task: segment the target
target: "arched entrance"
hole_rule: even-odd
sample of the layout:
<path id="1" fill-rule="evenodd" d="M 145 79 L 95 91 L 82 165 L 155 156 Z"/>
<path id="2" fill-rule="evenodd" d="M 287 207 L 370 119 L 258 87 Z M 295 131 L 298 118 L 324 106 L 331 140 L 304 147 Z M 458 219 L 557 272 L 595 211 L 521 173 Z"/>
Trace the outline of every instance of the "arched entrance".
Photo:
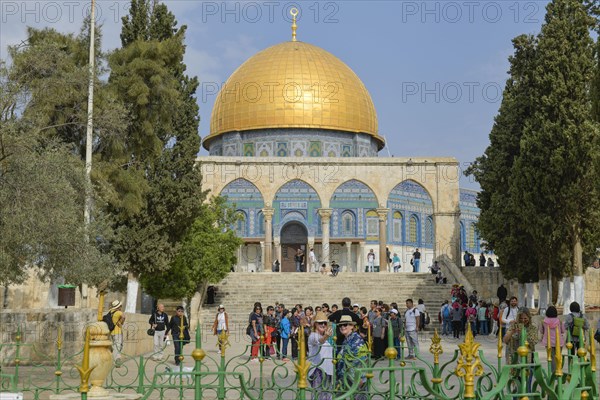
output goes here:
<path id="1" fill-rule="evenodd" d="M 306 267 L 308 232 L 306 228 L 302 223 L 295 221 L 290 221 L 283 226 L 281 230 L 281 272 L 296 272 L 295 260 L 294 258 L 299 248 L 305 255 L 303 262 L 302 271 L 306 271 Z"/>

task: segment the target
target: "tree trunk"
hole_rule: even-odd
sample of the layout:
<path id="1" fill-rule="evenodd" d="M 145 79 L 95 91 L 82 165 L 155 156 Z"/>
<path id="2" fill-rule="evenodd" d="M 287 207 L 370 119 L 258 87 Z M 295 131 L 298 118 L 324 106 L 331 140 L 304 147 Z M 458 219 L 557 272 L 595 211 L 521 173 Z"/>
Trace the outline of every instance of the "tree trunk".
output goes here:
<path id="1" fill-rule="evenodd" d="M 518 283 L 518 305 L 521 307 L 526 306 L 527 303 L 526 298 L 526 291 L 525 284 L 523 283 Z"/>
<path id="2" fill-rule="evenodd" d="M 565 315 L 569 314 L 569 308 L 570 304 L 574 301 L 574 284 L 571 280 L 571 277 L 565 277 L 563 280 L 563 314 Z"/>
<path id="3" fill-rule="evenodd" d="M 138 275 L 131 272 L 128 273 L 127 290 L 126 305 L 125 309 L 125 313 L 136 313 L 137 301 L 139 285 Z"/>
<path id="4" fill-rule="evenodd" d="M 548 306 L 548 284 L 547 269 L 541 265 L 539 267 L 539 310 L 545 310 Z"/>
<path id="5" fill-rule="evenodd" d="M 557 278 L 556 283 L 556 291 L 557 291 L 555 303 L 558 306 L 562 306 L 564 303 L 564 297 L 563 299 L 564 293 L 564 278 L 559 280 Z"/>
<path id="6" fill-rule="evenodd" d="M 581 308 L 581 312 L 584 313 L 584 287 L 583 264 L 583 253 L 582 249 L 580 232 L 579 227 L 575 227 L 575 240 L 573 252 L 574 258 L 574 271 L 573 275 L 574 287 L 574 292 L 573 296 L 574 300 L 579 304 Z"/>
<path id="7" fill-rule="evenodd" d="M 536 308 L 535 307 L 534 288 L 534 283 L 530 282 L 525 284 L 526 290 L 526 294 L 527 298 L 525 303 L 527 308 L 532 309 Z"/>

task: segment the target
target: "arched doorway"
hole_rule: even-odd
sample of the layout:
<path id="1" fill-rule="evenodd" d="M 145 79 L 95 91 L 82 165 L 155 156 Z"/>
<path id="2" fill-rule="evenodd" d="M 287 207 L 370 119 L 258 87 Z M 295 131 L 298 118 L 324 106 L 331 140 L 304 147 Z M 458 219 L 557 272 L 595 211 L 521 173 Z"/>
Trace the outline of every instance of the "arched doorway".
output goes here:
<path id="1" fill-rule="evenodd" d="M 281 230 L 281 272 L 296 272 L 295 260 L 294 258 L 299 248 L 305 255 L 302 267 L 302 271 L 306 271 L 306 267 L 308 232 L 306 228 L 302 223 L 295 221 L 290 221 L 283 226 Z"/>

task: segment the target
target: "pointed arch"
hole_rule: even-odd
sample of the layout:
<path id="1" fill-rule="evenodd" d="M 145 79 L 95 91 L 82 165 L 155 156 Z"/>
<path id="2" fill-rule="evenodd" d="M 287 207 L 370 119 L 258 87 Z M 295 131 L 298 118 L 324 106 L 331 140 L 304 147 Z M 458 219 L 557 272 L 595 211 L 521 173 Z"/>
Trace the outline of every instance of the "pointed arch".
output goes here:
<path id="1" fill-rule="evenodd" d="M 354 220 L 354 233 L 352 237 L 363 237 L 367 236 L 374 237 L 378 237 L 378 232 L 375 236 L 367 235 L 367 218 L 366 213 L 370 210 L 375 210 L 378 206 L 378 200 L 376 195 L 372 188 L 360 180 L 353 179 L 341 183 L 334 191 L 329 201 L 330 206 L 333 210 L 332 227 L 332 233 L 331 237 L 349 237 L 344 234 L 345 228 L 344 223 L 350 224 L 350 216 L 346 213 L 351 213 Z M 344 222 L 344 212 L 347 216 Z M 342 219 L 337 217 L 342 215 Z"/>

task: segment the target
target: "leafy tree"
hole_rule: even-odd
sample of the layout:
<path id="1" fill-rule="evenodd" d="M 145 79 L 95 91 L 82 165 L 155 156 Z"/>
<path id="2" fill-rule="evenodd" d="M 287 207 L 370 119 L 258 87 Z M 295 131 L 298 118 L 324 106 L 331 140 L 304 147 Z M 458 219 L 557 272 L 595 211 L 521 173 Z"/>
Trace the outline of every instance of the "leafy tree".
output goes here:
<path id="1" fill-rule="evenodd" d="M 190 299 L 198 292 L 203 296 L 209 284 L 219 282 L 230 272 L 231 268 L 237 261 L 235 254 L 239 246 L 243 244 L 242 240 L 236 236 L 235 232 L 231 229 L 238 217 L 233 208 L 227 206 L 225 198 L 217 197 L 203 207 L 201 215 L 195 220 L 186 233 L 181 246 L 169 270 L 153 274 L 142 275 L 141 280 L 144 287 L 156 297 L 171 298 L 184 298 L 190 305 Z M 201 298 L 200 304 L 204 303 Z"/>
<path id="2" fill-rule="evenodd" d="M 535 260 L 535 254 L 531 252 L 530 245 L 532 238 L 526 231 L 524 221 L 516 215 L 520 204 L 513 199 L 509 190 L 513 179 L 514 162 L 520 156 L 520 141 L 523 134 L 523 126 L 532 114 L 535 103 L 532 94 L 533 67 L 536 53 L 536 39 L 529 35 L 522 35 L 513 39 L 514 54 L 510 58 L 510 76 L 506 83 L 500 108 L 490 135 L 490 144 L 483 155 L 477 158 L 465 173 L 474 176 L 481 186 L 477 199 L 478 206 L 481 210 L 477 227 L 486 242 L 486 246 L 497 254 L 503 275 L 509 279 L 517 278 L 522 283 L 538 275 Z"/>
<path id="3" fill-rule="evenodd" d="M 8 48 L 12 61 L 10 68 L 0 61 L 0 236 L 2 240 L 0 244 L 0 282 L 6 284 L 22 282 L 28 275 L 29 267 L 35 267 L 41 279 L 62 277 L 70 283 L 86 283 L 94 285 L 116 271 L 116 265 L 109 253 L 107 244 L 112 235 L 104 215 L 96 213 L 92 224 L 86 232 L 83 221 L 84 169 L 81 155 L 82 143 L 81 133 L 85 131 L 87 100 L 87 67 L 80 61 L 85 35 L 65 35 L 49 29 L 39 30 L 29 28 L 27 41 L 21 46 Z M 112 131 L 118 135 L 124 114 L 121 108 L 107 92 L 99 96 L 99 113 L 102 121 L 97 125 L 99 132 Z"/>

